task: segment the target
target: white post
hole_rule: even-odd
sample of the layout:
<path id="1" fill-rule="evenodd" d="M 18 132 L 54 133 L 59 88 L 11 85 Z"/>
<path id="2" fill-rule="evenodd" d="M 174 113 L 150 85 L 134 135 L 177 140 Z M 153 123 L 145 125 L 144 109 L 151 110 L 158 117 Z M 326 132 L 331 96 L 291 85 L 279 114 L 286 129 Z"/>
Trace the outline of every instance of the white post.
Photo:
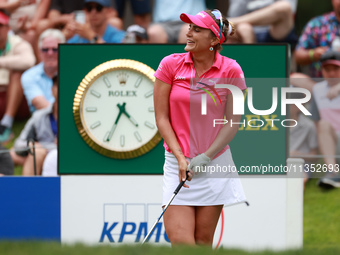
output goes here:
<path id="1" fill-rule="evenodd" d="M 286 193 L 287 191 L 286 218 L 286 249 L 299 249 L 303 247 L 303 201 L 304 183 L 303 185 L 304 169 L 303 171 L 304 160 L 300 158 L 288 158 L 287 161 L 288 172 L 286 177 L 287 179 L 287 186 Z"/>

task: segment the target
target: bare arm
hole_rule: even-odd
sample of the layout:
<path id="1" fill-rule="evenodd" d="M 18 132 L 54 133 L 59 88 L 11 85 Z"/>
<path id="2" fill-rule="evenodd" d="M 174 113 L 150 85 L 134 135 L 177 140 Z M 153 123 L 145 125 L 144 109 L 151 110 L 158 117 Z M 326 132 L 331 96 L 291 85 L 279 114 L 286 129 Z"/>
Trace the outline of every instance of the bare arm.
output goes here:
<path id="1" fill-rule="evenodd" d="M 171 89 L 171 85 L 163 82 L 156 78 L 154 89 L 154 102 L 156 123 L 159 131 L 161 135 L 172 152 L 177 159 L 179 167 L 179 176 L 180 180 L 186 179 L 186 172 L 188 163 L 178 143 L 177 138 L 173 129 L 170 122 L 169 113 L 169 98 Z M 184 185 L 185 187 L 189 187 L 185 184 Z"/>
<path id="2" fill-rule="evenodd" d="M 307 65 L 320 60 L 321 55 L 327 51 L 328 49 L 328 47 L 318 47 L 314 49 L 305 49 L 301 47 L 297 49 L 294 54 L 297 64 L 303 65 Z"/>
<path id="3" fill-rule="evenodd" d="M 41 20 L 47 16 L 48 10 L 50 6 L 51 0 L 41 0 L 38 6 L 34 16 L 31 22 L 31 28 L 34 29 L 40 20 Z"/>
<path id="4" fill-rule="evenodd" d="M 50 103 L 46 99 L 44 96 L 36 96 L 34 99 L 33 97 L 32 104 L 36 109 L 40 109 L 48 107 Z"/>
<path id="5" fill-rule="evenodd" d="M 65 25 L 71 21 L 74 20 L 74 15 L 73 13 L 67 14 L 62 14 L 57 10 L 51 9 L 48 14 L 48 18 L 51 27 L 55 27 L 59 25 L 65 26 L 63 25 Z"/>
<path id="6" fill-rule="evenodd" d="M 9 12 L 10 13 L 14 12 L 17 9 L 22 6 L 31 5 L 29 4 L 35 3 L 35 0 L 20 0 L 12 2 L 4 1 L 0 1 L 0 9 L 3 9 Z"/>
<path id="7" fill-rule="evenodd" d="M 60 11 L 53 9 L 52 9 L 48 12 L 47 17 L 50 21 L 51 20 L 59 18 L 61 15 Z"/>
<path id="8" fill-rule="evenodd" d="M 226 108 L 226 120 L 228 121 L 219 132 L 216 138 L 209 148 L 205 153 L 210 159 L 214 158 L 214 156 L 226 146 L 229 144 L 236 134 L 239 128 L 238 124 L 233 124 L 231 127 L 231 120 L 233 123 L 238 122 L 240 122 L 241 118 L 241 115 L 233 115 L 233 99 L 232 94 L 228 94 L 230 95 L 227 95 Z"/>
<path id="9" fill-rule="evenodd" d="M 312 94 L 313 92 L 313 88 L 316 83 L 316 82 L 311 79 L 308 75 L 301 73 L 292 73 L 290 76 L 290 84 L 296 87 L 308 89 Z"/>
<path id="10" fill-rule="evenodd" d="M 13 12 L 20 7 L 20 1 L 17 1 L 9 3 L 6 1 L 1 1 L 0 4 L 0 9 L 3 9 L 11 13 Z"/>

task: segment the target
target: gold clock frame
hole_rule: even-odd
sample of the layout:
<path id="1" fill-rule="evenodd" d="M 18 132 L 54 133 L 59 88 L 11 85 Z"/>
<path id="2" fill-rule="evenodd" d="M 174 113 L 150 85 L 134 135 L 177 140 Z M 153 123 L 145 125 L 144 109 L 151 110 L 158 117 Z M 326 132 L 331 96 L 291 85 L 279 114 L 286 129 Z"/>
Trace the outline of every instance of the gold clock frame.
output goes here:
<path id="1" fill-rule="evenodd" d="M 82 122 L 82 118 L 83 118 L 81 110 L 83 107 L 83 98 L 87 91 L 95 80 L 104 74 L 116 70 L 122 70 L 127 69 L 138 72 L 148 78 L 153 82 L 155 81 L 155 77 L 153 76 L 155 72 L 153 69 L 145 64 L 138 61 L 127 59 L 117 59 L 102 63 L 90 71 L 83 79 L 77 89 L 74 99 L 73 106 L 73 110 L 74 120 L 78 131 L 80 135 L 83 139 L 92 149 L 105 156 L 117 159 L 129 159 L 133 158 L 138 157 L 148 152 L 152 149 L 161 141 L 162 138 L 158 130 L 151 140 L 142 146 L 134 150 L 128 151 L 114 151 L 103 147 L 98 143 L 96 138 L 86 132 L 86 128 L 84 126 Z"/>

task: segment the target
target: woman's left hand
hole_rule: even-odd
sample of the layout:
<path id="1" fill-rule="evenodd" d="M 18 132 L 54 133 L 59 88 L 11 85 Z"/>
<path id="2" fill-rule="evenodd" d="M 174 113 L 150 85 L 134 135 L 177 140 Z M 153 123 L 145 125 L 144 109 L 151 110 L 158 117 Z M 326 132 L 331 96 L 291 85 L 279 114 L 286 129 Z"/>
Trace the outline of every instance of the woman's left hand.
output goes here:
<path id="1" fill-rule="evenodd" d="M 209 163 L 211 160 L 206 154 L 202 153 L 193 158 L 190 163 L 188 167 L 188 169 L 190 169 L 194 171 L 195 173 L 199 172 L 203 172 L 204 169 L 202 168 L 204 167 L 209 164 Z"/>

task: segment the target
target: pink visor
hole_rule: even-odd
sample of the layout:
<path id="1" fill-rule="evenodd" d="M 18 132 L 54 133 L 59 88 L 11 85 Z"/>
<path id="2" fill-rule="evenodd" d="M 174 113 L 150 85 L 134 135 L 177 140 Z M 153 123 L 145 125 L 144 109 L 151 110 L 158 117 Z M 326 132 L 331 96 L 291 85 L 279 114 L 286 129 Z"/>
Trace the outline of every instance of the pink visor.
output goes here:
<path id="1" fill-rule="evenodd" d="M 329 59 L 331 60 L 327 60 L 322 62 L 322 66 L 329 65 L 330 64 L 338 66 L 340 66 L 340 61 L 339 60 Z"/>
<path id="2" fill-rule="evenodd" d="M 9 22 L 9 17 L 5 14 L 2 12 L 0 12 L 0 24 L 7 25 Z"/>
<path id="3" fill-rule="evenodd" d="M 183 22 L 188 23 L 192 23 L 200 27 L 210 29 L 219 39 L 220 37 L 220 28 L 214 20 L 210 15 L 203 11 L 200 12 L 194 16 L 189 14 L 182 13 L 180 16 L 180 18 Z M 222 34 L 220 44 L 221 44 L 225 41 L 225 37 L 223 33 Z"/>

